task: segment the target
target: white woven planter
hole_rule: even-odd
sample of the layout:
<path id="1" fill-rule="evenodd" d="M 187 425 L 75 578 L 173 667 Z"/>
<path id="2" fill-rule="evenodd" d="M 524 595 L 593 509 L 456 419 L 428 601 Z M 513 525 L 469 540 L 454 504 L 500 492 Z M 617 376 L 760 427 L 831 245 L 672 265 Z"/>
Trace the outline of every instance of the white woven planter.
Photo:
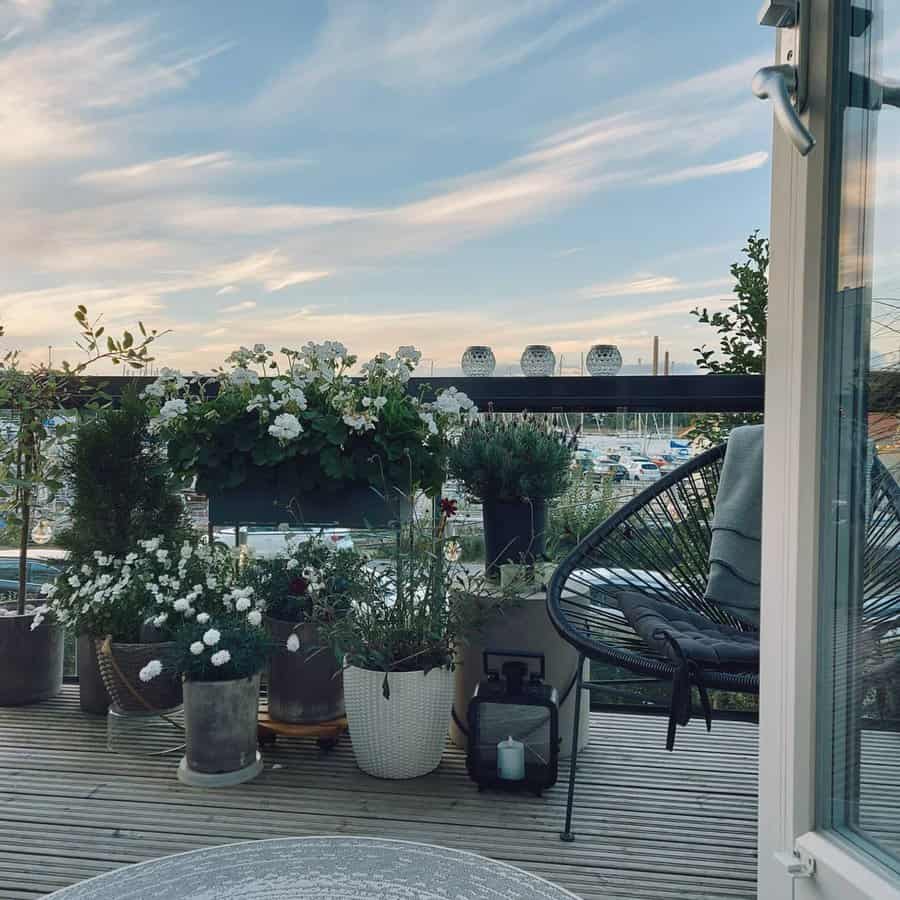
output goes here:
<path id="1" fill-rule="evenodd" d="M 350 666 L 344 672 L 344 690 L 346 711 L 353 749 L 359 769 L 370 775 L 390 779 L 405 779 L 426 775 L 439 765 L 447 739 L 454 692 L 454 674 L 448 669 L 431 669 L 426 676 L 423 671 L 388 673 L 390 699 L 385 699 L 382 691 L 385 673 Z"/>

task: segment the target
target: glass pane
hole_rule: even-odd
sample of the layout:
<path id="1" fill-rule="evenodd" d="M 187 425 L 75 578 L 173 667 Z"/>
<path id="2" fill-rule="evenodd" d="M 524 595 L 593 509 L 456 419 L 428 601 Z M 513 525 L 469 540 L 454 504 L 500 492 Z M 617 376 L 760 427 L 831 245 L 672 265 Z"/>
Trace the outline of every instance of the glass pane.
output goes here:
<path id="1" fill-rule="evenodd" d="M 900 447 L 898 371 L 900 336 L 900 158 L 900 111 L 892 106 L 883 87 L 900 76 L 900 0 L 841 3 L 836 38 L 838 42 L 835 135 L 840 144 L 835 169 L 840 201 L 835 223 L 831 287 L 826 295 L 825 412 L 823 420 L 824 474 L 822 489 L 822 646 L 820 670 L 821 696 L 820 826 L 839 831 L 886 862 L 900 869 L 900 530 Z M 881 59 L 898 67 L 881 71 Z"/>

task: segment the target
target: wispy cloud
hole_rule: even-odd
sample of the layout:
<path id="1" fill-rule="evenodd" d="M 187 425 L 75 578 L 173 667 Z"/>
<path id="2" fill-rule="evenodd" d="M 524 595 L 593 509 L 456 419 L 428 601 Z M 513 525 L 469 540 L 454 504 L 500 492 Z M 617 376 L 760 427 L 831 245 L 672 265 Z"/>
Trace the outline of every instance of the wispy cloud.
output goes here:
<path id="1" fill-rule="evenodd" d="M 724 288 L 731 285 L 731 279 L 717 279 L 687 283 L 674 276 L 639 275 L 629 280 L 592 284 L 579 290 L 578 295 L 585 299 L 597 299 L 613 297 L 625 297 L 710 289 L 720 287 Z"/>
<path id="2" fill-rule="evenodd" d="M 235 313 L 249 311 L 255 309 L 258 305 L 256 301 L 248 300 L 224 307 L 221 310 L 222 313 Z"/>
<path id="3" fill-rule="evenodd" d="M 648 185 L 658 185 L 679 183 L 704 178 L 721 176 L 750 171 L 762 167 L 767 163 L 769 156 L 768 152 L 760 151 L 717 163 L 710 163 L 682 168 L 672 172 L 664 173 L 646 178 L 644 183 Z"/>

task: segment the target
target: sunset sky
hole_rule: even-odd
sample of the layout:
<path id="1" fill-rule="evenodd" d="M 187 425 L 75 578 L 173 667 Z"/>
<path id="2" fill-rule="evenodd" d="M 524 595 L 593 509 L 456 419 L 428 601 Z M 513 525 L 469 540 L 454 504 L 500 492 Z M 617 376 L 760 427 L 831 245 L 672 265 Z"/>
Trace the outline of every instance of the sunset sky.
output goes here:
<path id="1" fill-rule="evenodd" d="M 490 343 L 503 366 L 516 362 L 526 343 L 548 343 L 573 361 L 595 341 L 618 343 L 628 364 L 648 357 L 654 332 L 680 363 L 693 361 L 692 347 L 712 336 L 688 315 L 697 304 L 720 304 L 732 288 L 728 270 L 751 229 L 768 230 L 771 108 L 750 95 L 749 78 L 772 57 L 773 33 L 756 25 L 756 4 L 537 0 L 398 2 L 79 2 L 60 0 L 0 0 L 0 319 L 7 329 L 6 345 L 73 358 L 70 313 L 81 302 L 115 329 L 142 320 L 173 332 L 156 351 L 160 361 L 189 371 L 217 365 L 233 346 L 259 341 L 294 347 L 308 340 L 339 339 L 363 356 L 412 342 L 440 372 L 452 372 L 466 344 Z"/>

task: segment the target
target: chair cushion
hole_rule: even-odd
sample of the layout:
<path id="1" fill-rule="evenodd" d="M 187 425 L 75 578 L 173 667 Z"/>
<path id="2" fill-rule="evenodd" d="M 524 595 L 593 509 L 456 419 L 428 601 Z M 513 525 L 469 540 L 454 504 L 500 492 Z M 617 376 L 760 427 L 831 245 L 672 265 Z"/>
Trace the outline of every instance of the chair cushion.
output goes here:
<path id="1" fill-rule="evenodd" d="M 683 662 L 678 653 L 679 648 L 684 657 L 702 667 L 730 671 L 748 672 L 759 671 L 759 636 L 757 632 L 743 632 L 729 626 L 716 623 L 697 613 L 638 593 L 629 592 L 619 595 L 620 608 L 631 625 L 649 647 L 675 664 Z"/>

